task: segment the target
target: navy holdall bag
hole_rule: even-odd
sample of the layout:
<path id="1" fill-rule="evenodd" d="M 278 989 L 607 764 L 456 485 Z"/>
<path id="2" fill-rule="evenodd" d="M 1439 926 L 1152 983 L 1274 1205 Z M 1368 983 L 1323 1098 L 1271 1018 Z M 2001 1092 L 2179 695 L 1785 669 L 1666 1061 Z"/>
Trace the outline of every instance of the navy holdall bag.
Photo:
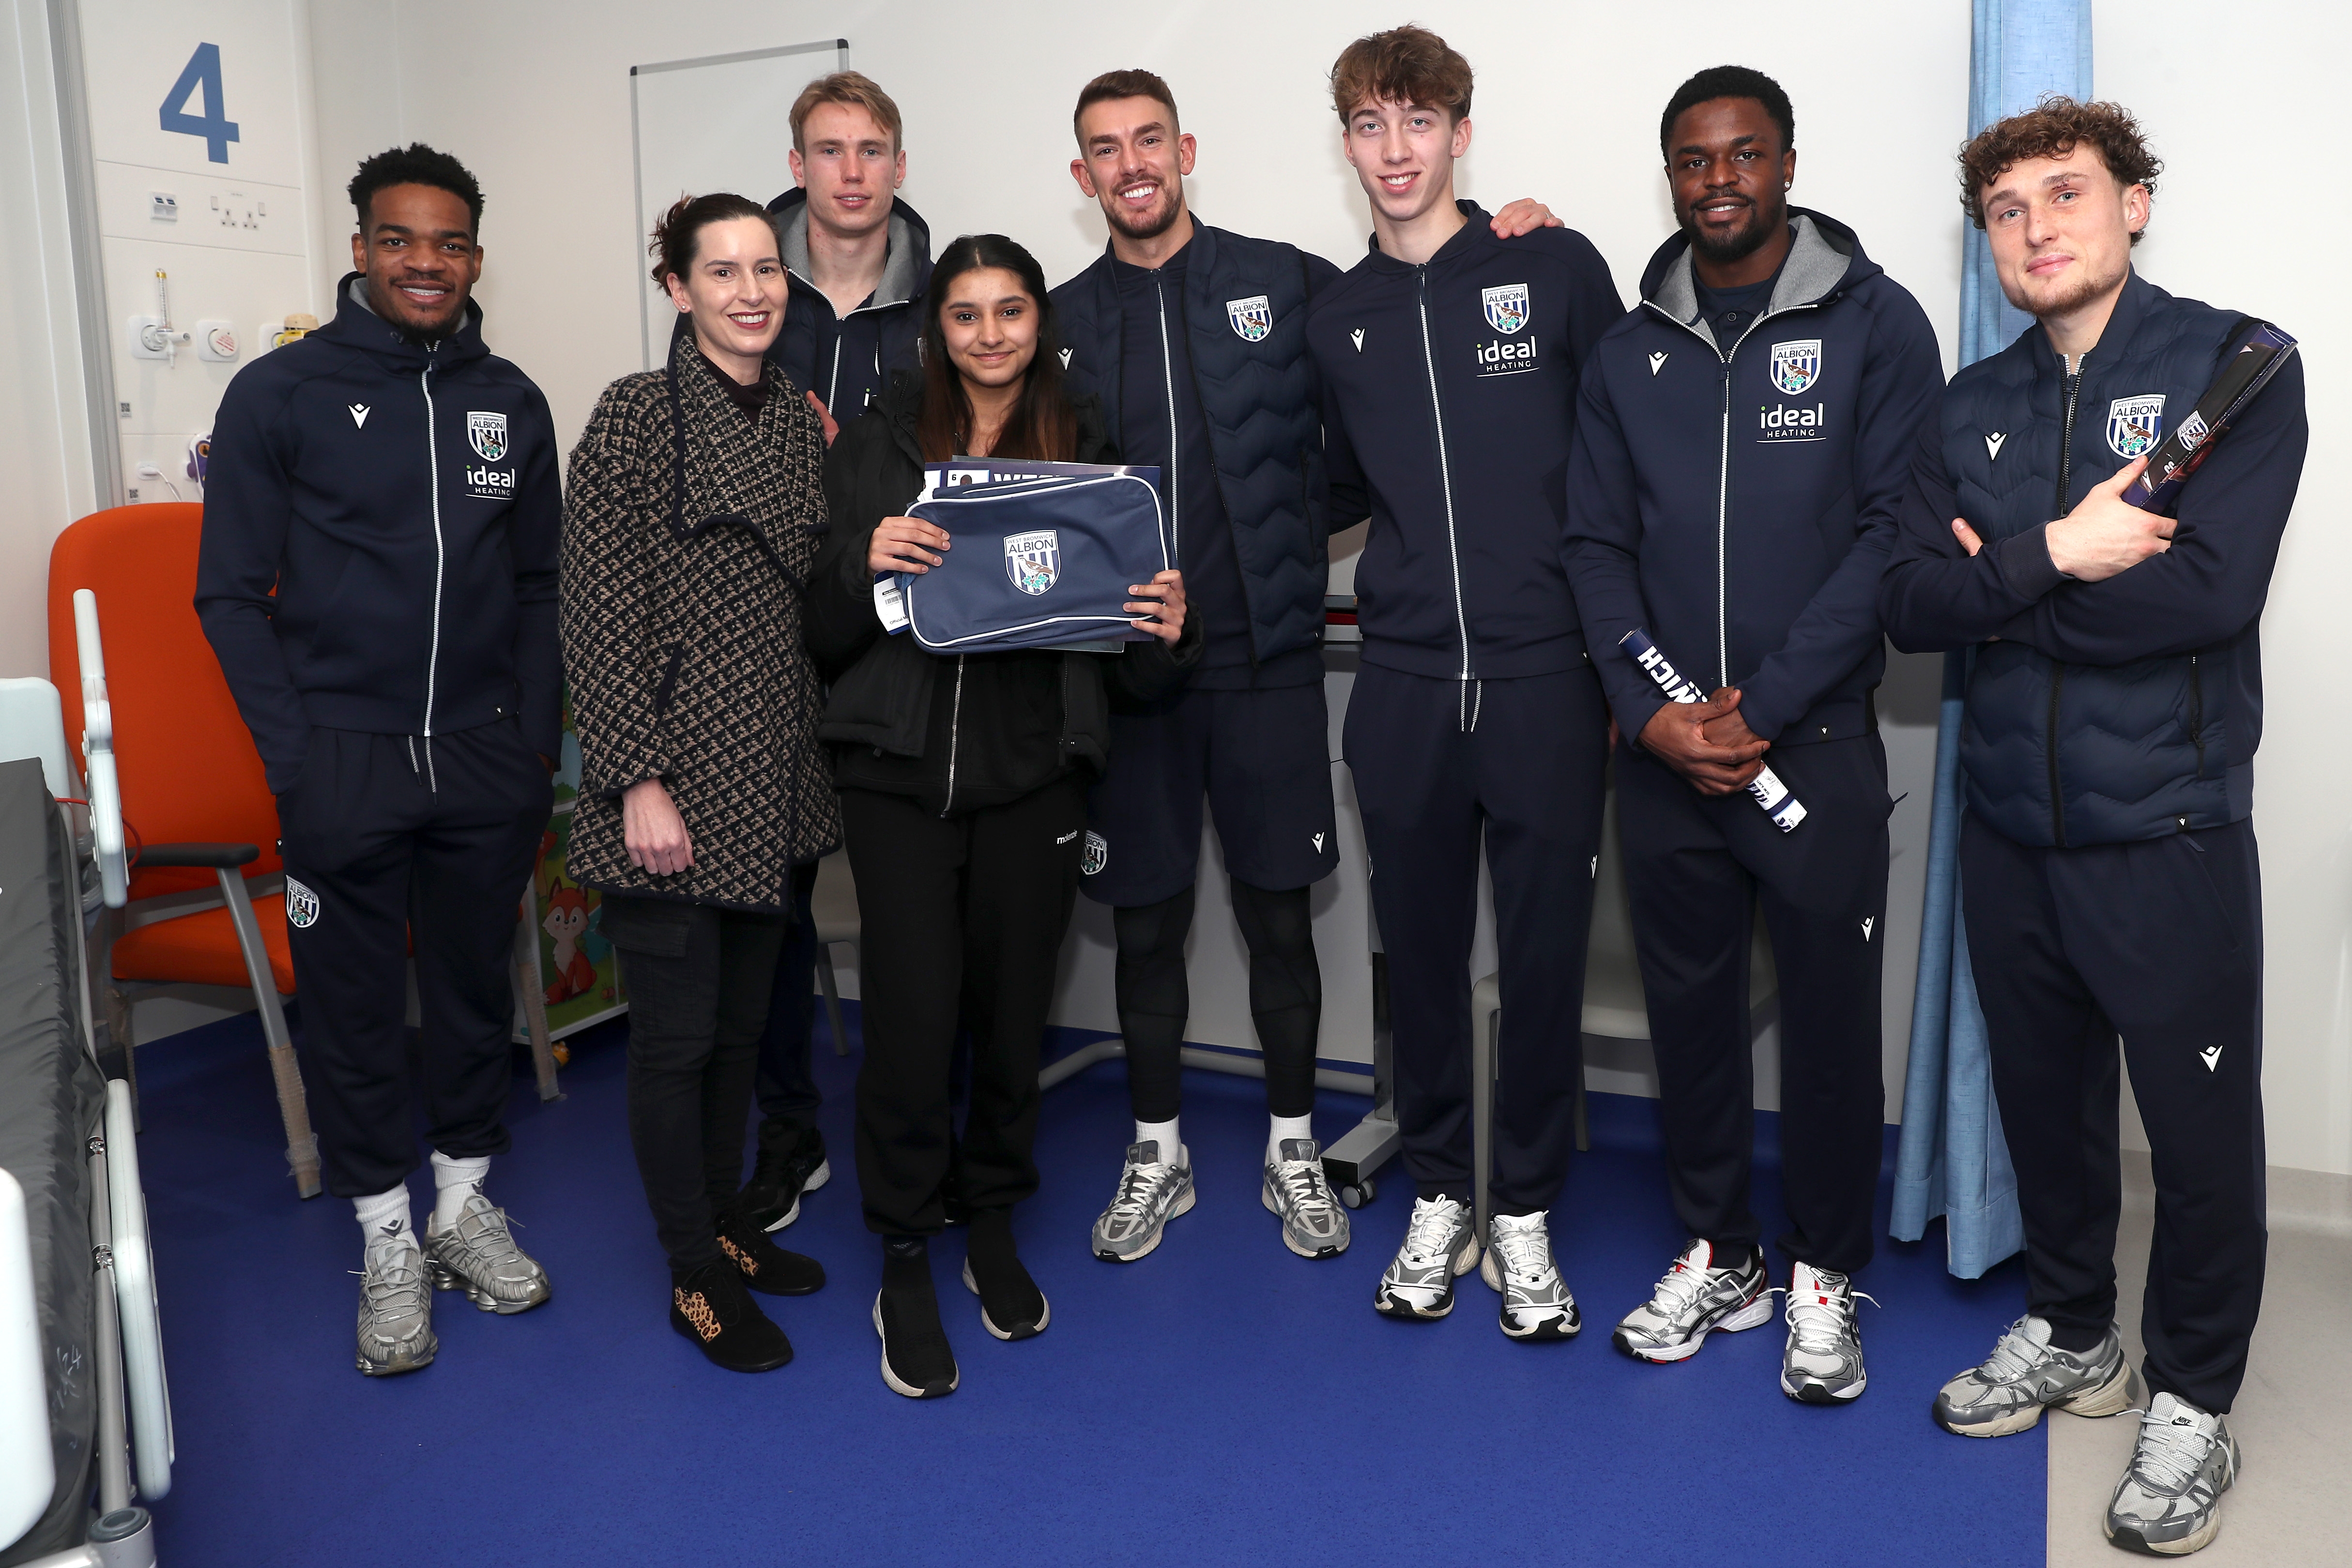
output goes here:
<path id="1" fill-rule="evenodd" d="M 1031 480 L 953 486 L 909 505 L 908 514 L 943 528 L 956 543 L 941 565 L 922 575 L 897 575 L 909 630 L 926 652 L 968 653 L 1135 641 L 1151 635 L 1131 624 L 1129 585 L 1148 582 L 1171 564 L 1158 492 L 1145 477 L 1129 471 L 1068 475 Z"/>

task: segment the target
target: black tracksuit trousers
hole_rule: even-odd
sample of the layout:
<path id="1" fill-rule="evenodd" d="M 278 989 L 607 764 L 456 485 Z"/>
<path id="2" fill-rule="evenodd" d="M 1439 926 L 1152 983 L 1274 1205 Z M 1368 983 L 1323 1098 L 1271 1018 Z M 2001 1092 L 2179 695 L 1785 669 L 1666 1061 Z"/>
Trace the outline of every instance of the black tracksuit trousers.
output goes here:
<path id="1" fill-rule="evenodd" d="M 511 957 L 519 906 L 552 809 L 550 775 L 513 718 L 428 738 L 315 728 L 301 773 L 278 801 L 288 888 L 289 936 L 299 996 L 300 1040 L 327 1188 L 340 1197 L 381 1194 L 404 1181 L 421 1164 L 412 1118 L 406 1026 L 406 966 L 413 936 L 420 1001 L 423 1080 L 431 1147 L 457 1159 L 504 1153 L 509 1145 L 502 1117 L 512 1075 L 509 1041 L 514 1005 Z"/>
<path id="2" fill-rule="evenodd" d="M 1597 678 L 1587 664 L 1551 674 L 1468 683 L 1407 674 L 1366 664 L 1356 677 L 1343 737 L 1372 866 L 1371 894 L 1387 967 L 1394 1049 L 1395 1098 L 1403 1161 L 1422 1197 L 1474 1198 L 1469 964 L 1476 918 L 1482 836 L 1494 892 L 1503 1012 L 1493 1092 L 1491 1208 L 1503 1215 L 1549 1210 L 1561 1193 L 1573 1145 L 1573 1095 L 1580 1069 L 1583 978 L 1601 818 L 1609 716 Z"/>
<path id="3" fill-rule="evenodd" d="M 857 1083 L 856 1155 L 866 1226 L 882 1236 L 930 1236 L 943 1229 L 946 1189 L 974 1211 L 1011 1207 L 1034 1195 L 1038 1182 L 1033 1152 L 1040 1103 L 1040 1047 L 1080 872 L 1087 779 L 1072 774 L 1011 801 L 941 817 L 908 797 L 851 788 L 841 792 L 846 845 L 860 899 L 864 1058 Z M 954 1129 L 950 1075 L 960 1026 L 971 1033 L 969 1098 L 961 1138 Z"/>
<path id="4" fill-rule="evenodd" d="M 2029 1311 L 2050 1321 L 2058 1342 L 2087 1348 L 2116 1317 L 2115 1247 L 2120 1207 L 2117 1033 L 2152 1154 L 2157 1213 L 2141 1319 L 2147 1384 L 2216 1414 L 2229 1411 L 2242 1380 L 2263 1288 L 2266 1246 L 2265 1151 L 2261 1092 L 2262 935 L 2259 855 L 2251 821 L 2136 842 L 2064 849 L 2024 847 L 1972 820 L 1964 823 L 1960 852 L 1964 915 L 1977 992 L 1986 1019 L 1995 1092 L 2015 1171 L 2027 1244 Z"/>
<path id="5" fill-rule="evenodd" d="M 1615 777 L 1620 838 L 1655 1061 L 1670 1189 L 1681 1225 L 1729 1257 L 1758 1246 L 1762 1229 L 1749 1205 L 1755 1101 L 1748 964 L 1752 914 L 1759 908 L 1771 944 L 1780 997 L 1783 1195 L 1790 1227 L 1778 1245 L 1790 1260 L 1849 1274 L 1869 1262 L 1884 1121 L 1881 991 L 1889 854 L 1885 757 L 1880 737 L 1874 734 L 1771 750 L 1766 760 L 1809 813 L 1794 830 L 1783 832 L 1744 790 L 1705 797 L 1661 760 L 1628 743 L 1618 747 Z"/>
<path id="6" fill-rule="evenodd" d="M 822 1098 L 814 1080 L 811 1059 L 815 1004 L 814 989 L 817 945 L 811 904 L 818 866 L 814 862 L 793 868 L 793 887 L 796 921 L 792 934 L 784 939 L 775 970 L 766 1024 L 760 1041 L 755 1090 L 760 1111 L 759 1148 L 762 1158 L 786 1159 L 794 1152 L 803 1133 L 814 1129 Z"/>
<path id="7" fill-rule="evenodd" d="M 720 1258 L 716 1226 L 731 1207 L 742 1178 L 747 1119 L 779 954 L 793 924 L 786 914 L 740 911 L 649 896 L 605 894 L 604 929 L 618 954 L 630 1000 L 627 1091 L 630 1138 L 659 1239 L 677 1277 Z"/>

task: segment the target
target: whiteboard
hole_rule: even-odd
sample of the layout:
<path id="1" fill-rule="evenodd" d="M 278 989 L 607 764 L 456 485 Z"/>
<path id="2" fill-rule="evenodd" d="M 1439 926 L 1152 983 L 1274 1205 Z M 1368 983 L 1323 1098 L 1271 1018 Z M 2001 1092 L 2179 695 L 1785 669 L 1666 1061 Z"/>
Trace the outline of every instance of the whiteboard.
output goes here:
<path id="1" fill-rule="evenodd" d="M 789 164 L 791 105 L 809 81 L 844 68 L 848 42 L 838 38 L 760 50 L 635 66 L 630 68 L 637 220 L 633 266 L 640 287 L 643 364 L 649 371 L 667 363 L 674 307 L 650 278 L 647 246 L 656 220 L 683 193 L 733 192 L 763 204 L 793 185 Z"/>

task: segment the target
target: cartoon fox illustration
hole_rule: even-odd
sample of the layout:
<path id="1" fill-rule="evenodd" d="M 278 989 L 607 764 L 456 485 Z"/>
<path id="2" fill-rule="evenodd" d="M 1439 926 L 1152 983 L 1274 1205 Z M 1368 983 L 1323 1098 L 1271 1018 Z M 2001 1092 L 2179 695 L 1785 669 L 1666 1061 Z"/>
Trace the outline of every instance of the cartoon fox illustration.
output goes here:
<path id="1" fill-rule="evenodd" d="M 550 909 L 541 925 L 553 941 L 551 956 L 556 977 L 545 993 L 546 1005 L 552 1006 L 592 990 L 597 982 L 594 966 L 580 948 L 580 937 L 589 927 L 591 915 L 584 888 L 565 885 L 558 880 L 551 883 L 549 894 Z"/>

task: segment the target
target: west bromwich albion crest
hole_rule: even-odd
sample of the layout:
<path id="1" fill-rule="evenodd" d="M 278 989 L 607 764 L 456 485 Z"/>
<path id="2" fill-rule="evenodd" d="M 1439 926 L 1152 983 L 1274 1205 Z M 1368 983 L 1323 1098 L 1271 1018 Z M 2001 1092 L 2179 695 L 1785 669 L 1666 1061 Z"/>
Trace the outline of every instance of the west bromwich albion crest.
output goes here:
<path id="1" fill-rule="evenodd" d="M 507 415 L 501 412 L 469 412 L 467 416 L 468 439 L 474 450 L 486 462 L 498 462 L 505 456 L 509 449 Z"/>
<path id="2" fill-rule="evenodd" d="M 1028 595 L 1041 595 L 1051 590 L 1058 580 L 1060 561 L 1057 533 L 1055 529 L 1003 537 L 1008 574 L 1013 585 Z"/>
<path id="3" fill-rule="evenodd" d="M 2153 450 L 2161 435 L 2165 394 L 2144 394 L 2116 399 L 2111 402 L 2106 425 L 2106 438 L 2112 451 L 2127 461 L 2143 455 Z"/>
<path id="4" fill-rule="evenodd" d="M 1235 333 L 1245 340 L 1253 343 L 1264 340 L 1271 331 L 1274 320 L 1268 296 L 1261 295 L 1244 298 L 1226 301 L 1229 321 Z"/>
<path id="5" fill-rule="evenodd" d="M 1516 334 L 1527 326 L 1530 314 L 1528 287 L 1523 283 L 1517 283 L 1482 288 L 1482 304 L 1485 317 L 1495 329 L 1505 334 Z"/>
<path id="6" fill-rule="evenodd" d="M 1818 379 L 1822 369 L 1822 344 L 1820 340 L 1803 340 L 1775 343 L 1771 348 L 1770 374 L 1774 386 L 1785 395 L 1795 396 L 1809 391 Z"/>

